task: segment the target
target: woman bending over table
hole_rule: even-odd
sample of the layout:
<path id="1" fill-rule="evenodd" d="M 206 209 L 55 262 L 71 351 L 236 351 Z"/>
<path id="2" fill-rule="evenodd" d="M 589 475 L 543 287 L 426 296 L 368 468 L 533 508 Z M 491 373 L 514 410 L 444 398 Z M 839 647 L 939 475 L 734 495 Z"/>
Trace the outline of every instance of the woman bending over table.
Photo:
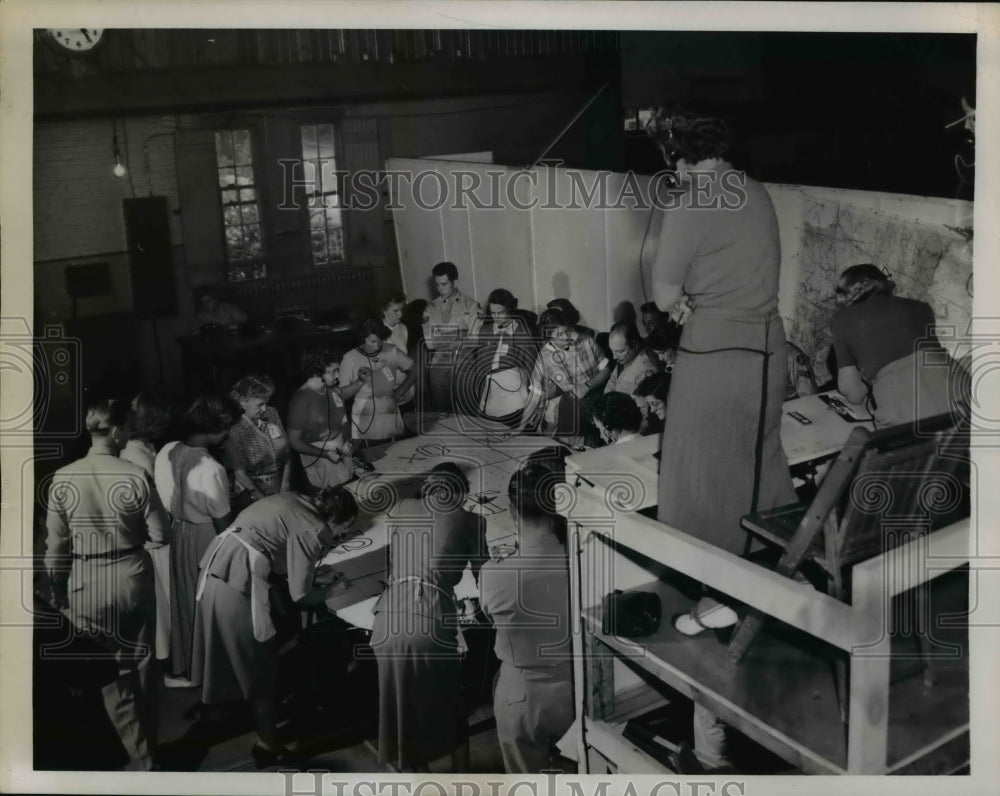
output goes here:
<path id="1" fill-rule="evenodd" d="M 922 302 L 894 295 L 895 283 L 874 264 L 860 264 L 848 268 L 842 274 L 836 290 L 837 310 L 831 324 L 838 366 L 837 381 L 839 391 L 853 403 L 863 403 L 870 398 L 876 427 L 890 426 L 949 412 L 955 412 L 968 405 L 968 372 L 950 358 L 934 333 L 935 317 L 930 306 Z"/>
<path id="2" fill-rule="evenodd" d="M 356 518 L 358 508 L 352 495 L 340 486 L 321 489 L 313 499 L 289 491 L 260 499 L 239 514 L 232 526 L 214 540 L 202 559 L 197 595 L 197 613 L 194 638 L 192 685 L 200 687 L 204 705 L 245 700 L 251 703 L 257 739 L 251 751 L 257 768 L 289 761 L 293 752 L 279 742 L 274 713 L 274 696 L 277 672 L 279 642 L 270 592 L 285 580 L 292 600 L 301 604 L 321 605 L 327 584 L 315 581 L 317 564 Z"/>

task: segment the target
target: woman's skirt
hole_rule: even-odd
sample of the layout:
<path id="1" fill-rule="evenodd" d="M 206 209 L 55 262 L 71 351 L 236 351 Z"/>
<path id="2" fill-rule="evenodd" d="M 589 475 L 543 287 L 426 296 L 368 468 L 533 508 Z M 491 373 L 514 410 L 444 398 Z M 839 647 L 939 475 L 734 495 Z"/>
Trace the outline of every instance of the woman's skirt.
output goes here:
<path id="1" fill-rule="evenodd" d="M 171 554 L 169 544 L 164 546 L 148 549 L 152 563 L 154 574 L 156 609 L 155 656 L 159 661 L 170 657 L 171 608 L 170 589 Z"/>
<path id="2" fill-rule="evenodd" d="M 390 398 L 381 397 L 374 399 L 370 396 L 356 396 L 352 412 L 352 434 L 355 439 L 374 440 L 384 440 L 403 435 L 406 431 L 401 414 L 395 402 Z"/>
<path id="3" fill-rule="evenodd" d="M 873 379 L 872 393 L 876 406 L 873 415 L 876 427 L 881 428 L 907 423 L 951 412 L 955 417 L 968 406 L 968 371 L 941 351 L 940 362 L 928 363 L 930 352 L 919 352 L 894 361 L 883 367 Z"/>
<path id="4" fill-rule="evenodd" d="M 467 716 L 461 693 L 461 660 L 457 646 L 456 618 L 454 612 L 445 614 L 437 597 L 425 598 L 424 609 L 417 609 L 409 595 L 420 586 L 413 584 L 397 584 L 389 587 L 376 609 L 371 644 L 377 658 L 379 686 L 379 756 L 381 761 L 404 767 L 428 763 L 456 749 L 467 738 Z"/>
<path id="5" fill-rule="evenodd" d="M 776 311 L 768 315 L 698 310 L 687 321 L 674 367 L 662 441 L 657 517 L 663 522 L 737 555 L 743 552 L 746 537 L 740 525 L 741 517 L 754 509 L 760 510 L 794 502 L 795 494 L 780 437 L 781 412 L 787 377 L 784 328 Z M 753 506 L 758 429 L 760 433 L 759 481 L 756 502 Z M 764 355 L 755 351 L 768 351 L 766 386 L 762 391 Z M 746 348 L 752 351 L 718 351 L 723 348 Z M 763 426 L 760 422 L 762 397 L 764 401 Z"/>
<path id="6" fill-rule="evenodd" d="M 318 489 L 325 487 L 336 486 L 349 482 L 354 476 L 354 467 L 351 457 L 345 457 L 341 462 L 333 462 L 323 457 L 317 457 L 306 454 L 300 455 L 306 475 L 311 485 Z"/>
<path id="7" fill-rule="evenodd" d="M 171 674 L 190 677 L 192 661 L 192 649 L 195 621 L 196 596 L 199 574 L 199 565 L 202 557 L 217 534 L 211 521 L 204 523 L 195 523 L 182 520 L 175 520 L 170 548 L 171 629 L 170 662 Z"/>
<path id="8" fill-rule="evenodd" d="M 193 641 L 191 684 L 202 688 L 202 700 L 205 704 L 271 698 L 276 681 L 278 657 L 278 637 L 262 643 L 255 639 L 252 621 L 252 608 L 249 592 L 249 578 L 241 578 L 237 584 L 211 574 L 207 578 L 197 609 Z M 246 550 L 240 544 L 229 544 L 217 553 L 212 569 L 219 571 L 249 569 Z"/>

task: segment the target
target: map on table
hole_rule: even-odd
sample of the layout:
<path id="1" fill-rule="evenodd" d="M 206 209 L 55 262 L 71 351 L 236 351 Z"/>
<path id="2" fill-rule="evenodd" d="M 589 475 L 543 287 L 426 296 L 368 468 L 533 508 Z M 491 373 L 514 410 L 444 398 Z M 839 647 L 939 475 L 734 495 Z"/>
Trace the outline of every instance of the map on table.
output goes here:
<path id="1" fill-rule="evenodd" d="M 507 495 L 510 478 L 530 453 L 559 444 L 551 439 L 513 434 L 508 427 L 474 419 L 445 416 L 424 424 L 425 434 L 395 443 L 378 459 L 372 462 L 375 471 L 345 486 L 356 496 L 360 510 L 356 532 L 329 552 L 319 565 L 334 567 L 339 577 L 327 593 L 326 606 L 330 611 L 337 611 L 380 594 L 385 588 L 388 536 L 385 515 L 399 500 L 416 495 L 423 474 L 442 462 L 454 462 L 462 469 L 470 483 L 470 494 L 464 508 L 486 517 L 488 543 L 492 549 L 514 548 L 516 533 Z M 461 597 L 475 594 L 474 582 L 468 571 L 458 591 Z"/>

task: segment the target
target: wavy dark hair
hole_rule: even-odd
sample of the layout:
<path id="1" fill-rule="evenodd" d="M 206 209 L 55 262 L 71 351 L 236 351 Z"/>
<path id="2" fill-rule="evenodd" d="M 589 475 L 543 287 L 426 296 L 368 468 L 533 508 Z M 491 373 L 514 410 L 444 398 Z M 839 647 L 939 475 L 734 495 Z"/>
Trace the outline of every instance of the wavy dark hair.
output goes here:
<path id="1" fill-rule="evenodd" d="M 322 377 L 326 369 L 333 364 L 339 364 L 341 360 L 341 356 L 337 353 L 331 350 L 314 349 L 305 351 L 302 355 L 300 362 L 302 372 L 306 379 L 317 377 Z"/>
<path id="2" fill-rule="evenodd" d="M 420 496 L 424 501 L 436 504 L 439 509 L 459 509 L 470 491 L 470 486 L 467 476 L 455 462 L 444 462 L 435 466 L 427 472 L 420 489 Z"/>
<path id="3" fill-rule="evenodd" d="M 555 298 L 547 303 L 547 309 L 555 309 L 563 313 L 566 320 L 567 325 L 575 326 L 580 323 L 581 317 L 577 308 L 567 298 Z"/>
<path id="4" fill-rule="evenodd" d="M 565 313 L 557 308 L 553 307 L 544 311 L 540 316 L 538 320 L 538 326 L 545 338 L 550 337 L 552 333 L 556 328 L 574 326 L 569 321 Z"/>
<path id="5" fill-rule="evenodd" d="M 358 333 L 358 346 L 363 345 L 366 339 L 371 335 L 375 335 L 383 342 L 391 336 L 391 331 L 380 318 L 368 318 L 362 323 Z"/>
<path id="6" fill-rule="evenodd" d="M 182 437 L 187 437 L 197 434 L 215 434 L 227 431 L 242 417 L 242 407 L 229 396 L 212 393 L 199 395 L 190 406 L 184 416 L 181 423 Z"/>
<path id="7" fill-rule="evenodd" d="M 843 271 L 836 291 L 838 295 L 843 297 L 845 305 L 855 304 L 863 301 L 873 295 L 881 294 L 890 296 L 894 293 L 896 285 L 889 275 L 872 263 L 865 263 L 852 266 Z"/>
<path id="8" fill-rule="evenodd" d="M 491 291 L 486 302 L 488 310 L 489 304 L 495 304 L 503 306 L 509 312 L 516 310 L 518 306 L 518 301 L 509 290 L 502 288 L 498 288 Z"/>
<path id="9" fill-rule="evenodd" d="M 557 460 L 533 460 L 529 459 L 511 476 L 508 486 L 508 496 L 512 512 L 520 518 L 556 517 L 555 486 L 564 482 L 564 465 Z"/>
<path id="10" fill-rule="evenodd" d="M 655 109 L 646 126 L 646 131 L 655 141 L 668 162 L 675 163 L 682 158 L 693 165 L 703 160 L 722 157 L 732 145 L 732 130 L 724 120 L 707 114 L 699 113 L 682 106 L 668 106 Z"/>
<path id="11" fill-rule="evenodd" d="M 173 420 L 173 412 L 170 403 L 159 394 L 150 390 L 143 390 L 136 395 L 131 402 L 127 426 L 130 437 L 151 444 L 155 444 L 164 439 L 170 428 Z"/>
<path id="12" fill-rule="evenodd" d="M 629 433 L 638 432 L 642 422 L 642 413 L 632 397 L 624 393 L 612 391 L 599 396 L 593 403 L 593 412 L 595 419 L 599 420 L 608 430 Z"/>
<path id="13" fill-rule="evenodd" d="M 313 504 L 317 512 L 324 520 L 338 525 L 348 523 L 354 520 L 358 514 L 358 507 L 354 496 L 342 486 L 321 488 L 313 499 Z"/>

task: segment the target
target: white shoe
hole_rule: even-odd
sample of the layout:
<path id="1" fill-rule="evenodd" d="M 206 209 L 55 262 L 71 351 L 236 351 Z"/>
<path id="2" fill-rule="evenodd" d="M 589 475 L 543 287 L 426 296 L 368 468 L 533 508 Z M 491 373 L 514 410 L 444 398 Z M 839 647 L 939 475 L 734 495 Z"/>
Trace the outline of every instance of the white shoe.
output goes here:
<path id="1" fill-rule="evenodd" d="M 179 677 L 173 677 L 165 674 L 163 680 L 165 688 L 192 688 L 193 684 L 190 679 Z"/>

